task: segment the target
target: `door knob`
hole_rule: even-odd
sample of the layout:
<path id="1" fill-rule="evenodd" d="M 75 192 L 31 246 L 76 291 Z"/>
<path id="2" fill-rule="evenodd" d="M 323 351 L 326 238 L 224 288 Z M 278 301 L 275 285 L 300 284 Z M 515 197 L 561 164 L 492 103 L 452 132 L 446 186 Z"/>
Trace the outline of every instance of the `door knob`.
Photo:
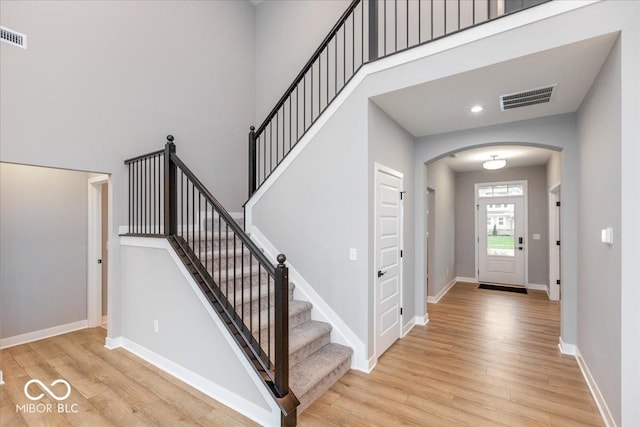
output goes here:
<path id="1" fill-rule="evenodd" d="M 379 270 L 377 273 L 378 278 L 382 277 L 385 273 L 386 275 L 386 271 Z"/>

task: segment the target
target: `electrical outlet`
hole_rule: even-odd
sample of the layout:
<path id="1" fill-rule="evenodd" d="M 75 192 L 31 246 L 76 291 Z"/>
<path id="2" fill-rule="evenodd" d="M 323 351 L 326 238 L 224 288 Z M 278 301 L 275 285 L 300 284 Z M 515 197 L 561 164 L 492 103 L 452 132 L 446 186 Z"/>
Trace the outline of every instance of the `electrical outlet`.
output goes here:
<path id="1" fill-rule="evenodd" d="M 158 320 L 154 320 L 153 324 L 153 328 L 155 333 L 159 333 L 159 322 Z"/>
<path id="2" fill-rule="evenodd" d="M 357 260 L 357 252 L 356 248 L 350 248 L 349 254 L 349 258 L 352 262 L 353 261 Z"/>

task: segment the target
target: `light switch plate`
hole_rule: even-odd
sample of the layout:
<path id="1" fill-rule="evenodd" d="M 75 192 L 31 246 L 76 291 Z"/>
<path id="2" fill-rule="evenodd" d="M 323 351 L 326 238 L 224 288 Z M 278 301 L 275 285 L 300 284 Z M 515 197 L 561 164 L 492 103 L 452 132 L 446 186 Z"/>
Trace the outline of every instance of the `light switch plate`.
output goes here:
<path id="1" fill-rule="evenodd" d="M 613 245 L 613 230 L 610 226 L 606 228 L 601 230 L 601 242 L 607 244 L 611 246 Z"/>
<path id="2" fill-rule="evenodd" d="M 533 240 L 539 240 L 541 239 L 541 235 L 538 233 L 534 233 L 533 236 Z"/>
<path id="3" fill-rule="evenodd" d="M 357 252 L 356 248 L 350 248 L 349 253 L 349 258 L 352 262 L 353 261 L 357 260 Z"/>

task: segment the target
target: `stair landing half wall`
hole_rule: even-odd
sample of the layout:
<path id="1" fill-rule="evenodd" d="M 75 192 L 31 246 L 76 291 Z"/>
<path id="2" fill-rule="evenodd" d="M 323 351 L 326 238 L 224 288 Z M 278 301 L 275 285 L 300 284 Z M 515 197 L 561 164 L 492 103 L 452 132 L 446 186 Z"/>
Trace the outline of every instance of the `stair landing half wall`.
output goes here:
<path id="1" fill-rule="evenodd" d="M 127 295 L 125 301 L 144 301 L 146 303 L 123 307 L 123 336 L 109 340 L 113 347 L 121 346 L 137 354 L 241 413 L 264 425 L 279 425 L 280 412 L 266 388 L 241 352 L 167 240 L 148 238 L 122 237 L 123 253 L 123 288 Z M 313 304 L 293 299 L 295 284 L 291 283 L 289 319 L 290 325 L 290 387 L 300 401 L 299 414 L 337 381 L 351 366 L 352 348 L 331 342 L 331 324 L 311 319 Z M 267 342 L 267 330 L 256 331 L 253 336 L 260 334 L 263 343 Z M 222 253 L 221 248 L 209 248 L 211 256 Z M 236 274 L 250 275 L 255 273 L 247 269 Z M 153 324 L 158 321 L 158 332 L 154 332 Z M 263 344 L 263 350 L 267 351 L 267 344 Z"/>

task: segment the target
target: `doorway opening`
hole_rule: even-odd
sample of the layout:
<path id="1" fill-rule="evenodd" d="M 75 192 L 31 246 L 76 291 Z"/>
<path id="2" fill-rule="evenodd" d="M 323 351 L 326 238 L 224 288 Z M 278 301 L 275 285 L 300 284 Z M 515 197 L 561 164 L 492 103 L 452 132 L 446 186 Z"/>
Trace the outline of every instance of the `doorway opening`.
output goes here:
<path id="1" fill-rule="evenodd" d="M 99 175 L 88 180 L 88 255 L 87 260 L 88 264 L 87 311 L 88 327 L 102 326 L 106 328 L 108 324 L 108 262 L 110 226 L 109 219 L 109 175 Z"/>

